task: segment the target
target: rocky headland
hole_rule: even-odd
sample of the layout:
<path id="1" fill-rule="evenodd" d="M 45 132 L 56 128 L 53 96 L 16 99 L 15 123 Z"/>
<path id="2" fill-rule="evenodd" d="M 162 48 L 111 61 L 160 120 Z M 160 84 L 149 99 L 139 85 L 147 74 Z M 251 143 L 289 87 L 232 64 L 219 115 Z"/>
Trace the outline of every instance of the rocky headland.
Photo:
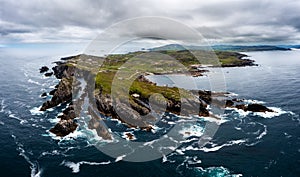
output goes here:
<path id="1" fill-rule="evenodd" d="M 59 117 L 60 121 L 49 131 L 56 135 L 63 137 L 76 130 L 78 126 L 75 119 L 78 117 L 83 98 L 75 100 L 73 98 L 74 91 L 80 83 L 74 76 L 78 70 L 81 72 L 92 73 L 94 84 L 94 91 L 89 96 L 90 102 L 96 103 L 90 106 L 88 113 L 92 118 L 89 122 L 88 128 L 92 129 L 96 129 L 99 136 L 105 139 L 112 139 L 109 131 L 99 122 L 102 118 L 96 115 L 99 113 L 119 120 L 123 123 L 130 127 L 135 127 L 140 128 L 146 131 L 150 131 L 154 125 L 150 124 L 156 119 L 151 114 L 151 107 L 155 106 L 159 107 L 164 104 L 166 105 L 166 111 L 174 114 L 187 115 L 193 114 L 204 117 L 211 117 L 218 118 L 209 111 L 208 106 L 211 104 L 217 104 L 220 108 L 230 107 L 241 109 L 245 111 L 262 112 L 270 112 L 274 111 L 260 104 L 246 104 L 236 98 L 219 101 L 211 101 L 224 96 L 229 93 L 217 93 L 209 91 L 199 90 L 191 91 L 192 95 L 181 97 L 180 94 L 185 93 L 185 89 L 179 89 L 174 87 L 158 86 L 154 83 L 148 80 L 145 76 L 147 74 L 140 74 L 134 81 L 129 91 L 129 96 L 125 97 L 122 95 L 116 100 L 112 100 L 111 89 L 111 83 L 119 66 L 126 62 L 126 58 L 132 57 L 132 53 L 128 54 L 112 55 L 105 58 L 101 58 L 93 56 L 83 55 L 72 56 L 64 58 L 60 61 L 56 62 L 56 66 L 52 68 L 53 74 L 60 82 L 48 95 L 53 95 L 51 99 L 44 102 L 39 111 L 45 111 L 50 108 L 53 108 L 63 103 L 68 105 Z M 236 53 L 227 53 L 221 52 L 220 56 L 223 67 L 236 66 L 254 66 L 254 60 L 242 59 L 245 55 Z M 181 61 L 186 66 L 190 69 L 191 76 L 197 77 L 208 71 L 205 69 L 197 67 L 197 63 L 191 61 L 194 59 L 185 60 L 184 55 L 190 56 L 187 52 L 179 53 L 168 53 Z M 95 60 L 104 60 L 102 68 L 96 72 L 88 69 L 89 67 L 79 65 L 78 61 L 83 58 L 87 59 L 91 63 Z M 162 100 L 158 99 L 156 101 L 157 105 L 150 105 L 149 102 L 153 93 L 160 93 L 166 98 Z M 40 73 L 49 72 L 49 68 L 45 66 L 40 69 Z M 129 99 L 129 105 L 124 102 L 123 97 Z M 44 93 L 40 96 L 45 96 L 48 94 Z M 81 96 L 87 96 L 87 92 Z"/>

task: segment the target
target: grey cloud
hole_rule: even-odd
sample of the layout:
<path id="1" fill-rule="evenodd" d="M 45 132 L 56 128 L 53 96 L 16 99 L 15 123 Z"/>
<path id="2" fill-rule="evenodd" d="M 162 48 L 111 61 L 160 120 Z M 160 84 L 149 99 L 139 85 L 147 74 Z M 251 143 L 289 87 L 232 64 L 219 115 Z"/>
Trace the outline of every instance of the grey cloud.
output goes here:
<path id="1" fill-rule="evenodd" d="M 41 1 L 36 0 L 28 1 L 10 1 L 0 0 L 0 33 L 2 42 L 17 41 L 24 42 L 28 41 L 28 35 L 37 41 L 62 40 L 86 40 L 91 39 L 100 31 L 119 21 L 140 16 L 161 16 L 175 19 L 196 29 L 206 38 L 215 40 L 221 42 L 289 42 L 300 42 L 300 2 L 291 0 L 282 1 L 276 0 L 272 1 L 256 0 L 235 1 L 227 0 L 198 1 L 188 0 L 183 1 L 177 0 L 171 0 L 161 1 L 157 0 L 147 1 L 134 0 L 130 1 L 104 0 L 100 1 L 90 0 L 79 0 L 61 1 L 57 0 Z"/>

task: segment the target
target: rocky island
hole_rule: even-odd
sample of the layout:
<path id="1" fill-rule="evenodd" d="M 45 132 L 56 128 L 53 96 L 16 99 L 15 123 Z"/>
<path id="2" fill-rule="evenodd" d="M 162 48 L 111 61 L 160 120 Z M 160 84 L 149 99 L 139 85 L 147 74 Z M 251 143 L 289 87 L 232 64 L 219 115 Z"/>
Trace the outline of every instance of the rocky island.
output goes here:
<path id="1" fill-rule="evenodd" d="M 158 86 L 153 82 L 147 79 L 146 75 L 153 74 L 176 74 L 181 73 L 188 74 L 195 77 L 201 77 L 203 73 L 208 72 L 207 67 L 228 67 L 255 66 L 254 61 L 249 59 L 244 59 L 245 55 L 237 52 L 221 51 L 216 51 L 215 53 L 219 59 L 219 63 L 214 63 L 209 66 L 202 65 L 212 53 L 205 51 L 194 51 L 201 55 L 201 64 L 194 56 L 191 52 L 186 50 L 178 51 L 169 51 L 167 50 L 158 52 L 164 55 L 170 56 L 174 58 L 187 68 L 187 73 L 166 60 L 161 60 L 154 62 L 154 66 L 150 67 L 145 65 L 147 72 L 141 73 L 134 73 L 134 79 L 130 85 L 128 92 L 117 92 L 118 98 L 113 105 L 112 94 L 112 82 L 117 80 L 119 89 L 126 87 L 126 79 L 122 78 L 117 75 L 118 70 L 121 68 L 127 72 L 137 71 L 138 64 L 130 66 L 124 67 L 124 64 L 131 58 L 143 55 L 147 57 L 153 52 L 134 52 L 126 54 L 119 54 L 109 55 L 105 57 L 97 57 L 84 54 L 62 58 L 61 61 L 56 62 L 56 66 L 52 68 L 54 76 L 61 81 L 49 94 L 53 95 L 51 99 L 46 101 L 41 107 L 39 111 L 46 111 L 47 109 L 55 107 L 62 103 L 68 103 L 67 107 L 59 117 L 60 121 L 49 131 L 58 136 L 65 136 L 74 131 L 78 126 L 76 119 L 79 115 L 83 99 L 82 97 L 76 100 L 73 94 L 80 82 L 75 75 L 79 73 L 89 73 L 89 77 L 81 77 L 87 80 L 92 80 L 94 84 L 92 92 L 88 92 L 87 88 L 81 89 L 86 92 L 82 96 L 88 96 L 91 102 L 96 103 L 89 107 L 89 114 L 92 117 L 88 125 L 90 129 L 96 129 L 98 135 L 104 139 L 111 139 L 110 133 L 104 126 L 99 123 L 100 117 L 96 115 L 99 113 L 107 117 L 111 117 L 119 120 L 129 127 L 136 127 L 149 132 L 153 127 L 152 123 L 156 118 L 150 115 L 152 107 L 166 105 L 166 111 L 173 114 L 179 114 L 184 115 L 195 114 L 202 117 L 209 117 L 218 118 L 211 113 L 208 108 L 211 103 L 223 108 L 227 107 L 241 109 L 245 111 L 262 112 L 271 112 L 273 111 L 262 105 L 258 104 L 246 104 L 240 99 L 234 98 L 233 100 L 225 96 L 229 93 L 217 93 L 212 91 L 200 90 L 193 90 L 188 93 L 185 89 L 174 87 L 162 86 Z M 157 105 L 151 105 L 149 101 L 156 92 L 160 94 L 165 98 L 156 98 Z M 42 67 L 40 72 L 47 72 L 49 69 Z M 211 101 L 224 96 L 226 99 L 215 101 Z M 91 110 L 98 110 L 96 113 Z M 146 119 L 141 119 L 142 115 Z M 101 60 L 101 65 L 98 64 Z M 150 56 L 156 56 L 156 54 Z"/>

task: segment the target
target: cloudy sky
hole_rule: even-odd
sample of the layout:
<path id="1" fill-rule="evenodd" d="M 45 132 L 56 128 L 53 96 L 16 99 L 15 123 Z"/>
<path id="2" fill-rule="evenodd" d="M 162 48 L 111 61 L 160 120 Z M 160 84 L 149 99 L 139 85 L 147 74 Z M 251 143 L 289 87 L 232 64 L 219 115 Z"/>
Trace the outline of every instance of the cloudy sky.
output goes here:
<path id="1" fill-rule="evenodd" d="M 300 0 L 242 0 L 238 1 L 220 0 L 211 0 L 207 1 L 197 0 L 151 0 L 147 1 L 131 0 L 126 1 L 108 0 L 103 0 L 99 1 L 93 0 L 30 0 L 26 1 L 0 0 L 0 44 L 12 43 L 61 42 L 86 42 L 92 40 L 100 33 L 111 25 L 127 19 L 144 16 L 157 16 L 170 18 L 174 19 L 195 29 L 208 39 L 214 43 L 258 43 L 262 44 L 279 43 L 300 43 Z"/>

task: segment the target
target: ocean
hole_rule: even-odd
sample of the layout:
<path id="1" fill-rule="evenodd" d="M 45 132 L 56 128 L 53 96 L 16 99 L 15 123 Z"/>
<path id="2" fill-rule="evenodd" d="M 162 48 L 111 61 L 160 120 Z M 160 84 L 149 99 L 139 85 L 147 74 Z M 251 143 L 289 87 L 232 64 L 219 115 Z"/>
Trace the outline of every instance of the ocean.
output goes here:
<path id="1" fill-rule="evenodd" d="M 249 176 L 276 177 L 274 176 L 295 177 L 300 175 L 300 117 L 300 96 L 300 50 L 282 51 L 248 52 L 250 59 L 254 59 L 259 66 L 227 68 L 222 69 L 226 85 L 226 90 L 249 102 L 260 102 L 278 113 L 256 114 L 234 110 L 226 110 L 222 116 L 224 120 L 215 135 L 205 147 L 197 148 L 194 144 L 203 132 L 205 120 L 199 119 L 198 123 L 185 128 L 194 133 L 190 140 L 182 144 L 173 152 L 153 161 L 141 162 L 128 162 L 108 156 L 97 149 L 87 138 L 84 131 L 79 129 L 67 137 L 60 139 L 50 134 L 48 130 L 55 125 L 57 115 L 67 106 L 63 104 L 44 113 L 37 111 L 45 99 L 39 97 L 43 92 L 50 92 L 59 81 L 53 77 L 46 77 L 39 73 L 39 68 L 44 65 L 51 66 L 62 57 L 82 52 L 83 45 L 50 44 L 46 45 L 23 45 L 1 47 L 0 66 L 0 81 L 1 85 L 0 96 L 0 159 L 1 177 L 18 177 L 22 176 L 43 177 L 93 176 L 104 177 L 135 176 L 151 177 L 156 176 L 203 176 L 208 177 Z M 192 78 L 199 87 L 206 89 L 203 83 L 208 82 L 206 77 Z M 169 83 L 161 76 L 151 76 L 161 86 Z M 173 75 L 174 79 L 184 82 L 187 76 Z M 169 120 L 175 122 L 180 119 L 170 116 Z M 214 74 L 214 67 L 208 74 Z M 116 125 L 123 129 L 127 129 L 121 125 Z M 140 132 L 135 132 L 138 138 Z"/>

